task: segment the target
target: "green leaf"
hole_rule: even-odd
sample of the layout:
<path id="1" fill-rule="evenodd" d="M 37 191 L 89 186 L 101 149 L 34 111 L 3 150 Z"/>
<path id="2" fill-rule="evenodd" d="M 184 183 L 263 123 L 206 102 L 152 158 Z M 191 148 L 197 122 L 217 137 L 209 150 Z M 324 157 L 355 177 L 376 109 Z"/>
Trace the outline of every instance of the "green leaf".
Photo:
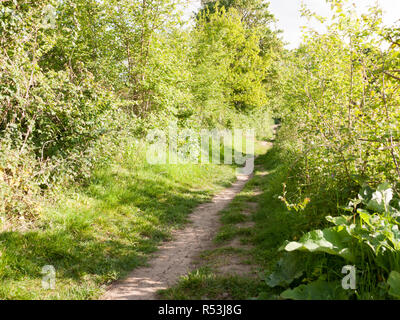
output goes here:
<path id="1" fill-rule="evenodd" d="M 379 213 L 389 212 L 390 206 L 389 204 L 393 197 L 393 191 L 390 184 L 388 183 L 382 183 L 384 184 L 379 185 L 376 191 L 372 194 L 372 198 L 371 199 L 367 204 L 367 209 L 372 210 Z"/>
<path id="2" fill-rule="evenodd" d="M 267 277 L 266 282 L 270 287 L 274 287 L 279 286 L 283 287 L 287 286 L 302 275 L 305 269 L 304 259 L 302 255 L 295 252 L 291 252 L 293 253 L 288 253 L 277 262 L 275 269 L 276 270 Z"/>
<path id="3" fill-rule="evenodd" d="M 289 252 L 297 250 L 313 252 L 324 252 L 329 254 L 336 255 L 340 256 L 349 261 L 354 262 L 355 260 L 354 256 L 349 247 L 350 242 L 352 239 L 347 230 L 344 226 L 338 226 L 322 230 L 315 230 L 308 233 L 301 238 L 299 242 L 286 242 L 283 247 L 283 249 Z"/>
<path id="4" fill-rule="evenodd" d="M 280 296 L 285 299 L 300 300 L 344 300 L 349 299 L 345 291 L 339 283 L 333 282 L 329 282 L 318 280 L 306 285 L 301 285 L 293 289 L 289 289 L 285 291 Z"/>
<path id="5" fill-rule="evenodd" d="M 367 185 L 364 185 L 359 193 L 359 199 L 363 201 L 364 204 L 366 204 L 371 200 L 373 192 L 372 188 Z"/>
<path id="6" fill-rule="evenodd" d="M 352 222 L 353 217 L 351 216 L 342 216 L 336 217 L 328 216 L 327 215 L 326 220 L 332 223 L 337 226 L 347 226 L 351 224 Z"/>
<path id="7" fill-rule="evenodd" d="M 390 287 L 389 292 L 390 295 L 396 298 L 400 299 L 400 273 L 395 271 L 392 271 L 390 274 L 388 279 L 387 282 L 388 283 Z"/>

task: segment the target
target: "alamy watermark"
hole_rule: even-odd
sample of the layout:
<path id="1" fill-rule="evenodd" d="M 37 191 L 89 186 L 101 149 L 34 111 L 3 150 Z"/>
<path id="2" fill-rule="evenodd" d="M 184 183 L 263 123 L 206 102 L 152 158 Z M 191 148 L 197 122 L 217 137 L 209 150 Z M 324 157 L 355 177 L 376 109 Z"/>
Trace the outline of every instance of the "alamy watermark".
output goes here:
<path id="1" fill-rule="evenodd" d="M 52 29 L 56 28 L 56 24 L 57 12 L 55 8 L 55 7 L 50 4 L 48 4 L 44 9 L 44 13 L 43 11 L 44 17 L 42 23 L 43 28 L 48 29 Z"/>
<path id="2" fill-rule="evenodd" d="M 244 166 L 236 170 L 238 174 L 250 175 L 254 170 L 255 133 L 255 129 L 248 129 L 244 130 L 240 129 L 206 130 L 197 131 L 189 129 L 178 130 L 177 125 L 171 124 L 167 132 L 158 129 L 150 130 L 147 136 L 147 142 L 150 143 L 146 153 L 147 163 L 152 164 L 222 164 L 234 164 Z"/>
<path id="3" fill-rule="evenodd" d="M 51 265 L 47 265 L 43 267 L 41 273 L 43 275 L 42 280 L 42 288 L 46 290 L 54 290 L 56 287 L 55 282 L 56 284 L 56 271 L 54 266 Z"/>
<path id="4" fill-rule="evenodd" d="M 356 288 L 356 268 L 355 266 L 347 265 L 342 268 L 342 274 L 346 274 L 346 275 L 342 280 L 341 284 L 343 289 L 348 290 L 350 289 L 355 290 Z"/>

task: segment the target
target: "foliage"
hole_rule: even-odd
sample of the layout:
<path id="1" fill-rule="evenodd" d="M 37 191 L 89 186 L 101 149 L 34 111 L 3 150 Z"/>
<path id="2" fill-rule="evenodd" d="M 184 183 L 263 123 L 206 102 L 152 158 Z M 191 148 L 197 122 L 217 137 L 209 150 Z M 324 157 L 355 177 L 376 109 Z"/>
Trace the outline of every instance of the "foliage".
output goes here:
<path id="1" fill-rule="evenodd" d="M 146 161 L 145 144 L 131 137 L 120 142 L 120 148 L 114 156 L 110 165 L 94 170 L 85 186 L 70 187 L 59 195 L 60 201 L 56 203 L 46 202 L 44 207 L 33 227 L 21 229 L 15 225 L 11 230 L 0 220 L 0 299 L 97 299 L 104 291 L 104 287 L 113 281 L 124 276 L 134 268 L 144 265 L 148 255 L 153 252 L 162 241 L 170 239 L 172 229 L 181 227 L 187 220 L 188 214 L 201 203 L 209 201 L 214 193 L 229 185 L 235 178 L 234 167 L 213 165 L 149 165 Z M 44 265 L 53 265 L 57 270 L 56 290 L 44 290 L 41 285 L 41 270 Z"/>
<path id="2" fill-rule="evenodd" d="M 3 142 L 0 146 L 0 218 L 4 219 L 5 215 L 17 216 L 21 219 L 28 220 L 37 214 L 39 195 L 40 197 L 39 188 L 35 180 L 36 161 L 32 156 L 29 150 L 25 150 L 23 154 L 19 153 L 8 144 Z"/>
<path id="3" fill-rule="evenodd" d="M 229 115 L 237 111 L 248 111 L 256 108 L 260 109 L 266 105 L 266 92 L 263 82 L 267 75 L 268 59 L 260 54 L 259 37 L 256 31 L 247 29 L 241 21 L 241 16 L 234 8 L 227 11 L 223 8 L 216 7 L 214 13 L 203 12 L 199 17 L 193 33 L 193 37 L 195 50 L 191 58 L 194 68 L 192 91 L 201 116 L 207 120 L 224 124 Z"/>
<path id="4" fill-rule="evenodd" d="M 372 278 L 368 281 L 378 284 L 389 276 L 388 282 L 395 291 L 395 273 L 388 275 L 393 271 L 397 273 L 400 269 L 400 242 L 399 223 L 398 219 L 400 211 L 389 204 L 392 202 L 397 203 L 399 199 L 392 199 L 392 188 L 386 183 L 373 190 L 366 186 L 360 192 L 358 199 L 352 201 L 346 209 L 354 214 L 335 217 L 325 217 L 336 226 L 321 230 L 310 231 L 297 242 L 286 242 L 280 249 L 289 252 L 301 250 L 312 253 L 321 252 L 338 256 L 344 259 L 343 265 L 348 264 L 354 264 L 364 276 L 361 280 L 366 281 L 365 277 Z M 293 291 L 287 291 L 283 297 L 293 298 L 292 294 L 305 291 L 306 287 Z M 361 290 L 365 289 L 361 283 Z M 352 210 L 356 210 L 355 215 Z"/>
<path id="5" fill-rule="evenodd" d="M 336 283 L 331 283 L 319 280 L 306 285 L 301 285 L 293 289 L 289 289 L 285 291 L 280 296 L 285 299 L 300 300 L 346 300 L 347 298 L 346 292 L 341 288 L 340 284 Z"/>
<path id="6" fill-rule="evenodd" d="M 57 193 L 59 186 L 88 179 L 96 166 L 105 165 L 117 149 L 120 141 L 132 135 L 142 139 L 150 129 L 168 130 L 169 123 L 177 123 L 180 128 L 188 128 L 199 131 L 203 127 L 232 126 L 234 121 L 238 127 L 252 126 L 250 118 L 256 118 L 260 134 L 266 135 L 265 125 L 269 117 L 264 83 L 267 60 L 260 55 L 259 36 L 255 29 L 244 28 L 241 13 L 220 11 L 197 22 L 198 26 L 190 28 L 182 23 L 179 2 L 168 0 L 113 1 L 6 0 L 0 2 L 0 42 L 2 49 L 0 53 L 0 144 L 3 173 L 1 197 L 3 204 L 1 212 L 10 216 L 34 216 L 39 197 Z M 248 112 L 252 107 L 257 109 L 254 113 Z M 203 113 L 203 108 L 211 109 Z"/>
<path id="7" fill-rule="evenodd" d="M 399 270 L 398 217 L 399 147 L 398 142 L 399 112 L 398 105 L 400 100 L 398 71 L 399 63 L 398 26 L 387 27 L 383 24 L 382 11 L 378 6 L 371 6 L 366 14 L 359 14 L 349 1 L 328 1 L 332 9 L 332 19 L 320 17 L 303 6 L 302 15 L 310 20 L 315 19 L 326 26 L 326 31 L 321 33 L 309 28 L 304 29 L 303 41 L 300 47 L 286 54 L 281 70 L 286 74 L 282 82 L 282 101 L 275 107 L 275 112 L 282 120 L 283 126 L 279 133 L 277 144 L 282 158 L 290 169 L 285 178 L 282 199 L 288 209 L 297 208 L 305 222 L 300 240 L 287 241 L 281 249 L 290 252 L 302 251 L 312 253 L 316 264 L 329 256 L 334 262 L 331 267 L 327 266 L 315 275 L 312 264 L 304 274 L 304 280 L 309 284 L 316 280 L 327 281 L 326 285 L 339 280 L 337 268 L 346 264 L 355 264 L 359 273 L 355 296 L 360 299 L 388 297 L 389 288 L 386 282 L 391 271 Z M 327 226 L 327 221 L 335 225 Z M 349 199 L 354 199 L 347 205 Z"/>
<path id="8" fill-rule="evenodd" d="M 388 281 L 387 281 L 390 287 L 389 292 L 390 295 L 398 299 L 400 299 L 400 273 L 395 271 L 392 271 L 389 276 Z"/>
<path id="9" fill-rule="evenodd" d="M 305 168 L 294 180 L 301 181 L 303 194 L 312 194 L 325 184 L 324 188 L 330 188 L 331 197 L 344 192 L 350 196 L 348 188 L 354 192 L 356 188 L 366 182 L 376 185 L 384 181 L 396 182 L 399 178 L 397 141 L 398 113 L 396 106 L 399 101 L 398 80 L 390 76 L 397 69 L 399 48 L 386 42 L 387 32 L 382 24 L 381 10 L 372 7 L 367 15 L 359 16 L 350 9 L 346 12 L 341 1 L 332 3 L 334 17 L 332 22 L 327 25 L 327 33 L 321 35 L 311 29 L 305 34 L 302 46 L 288 57 L 286 66 L 290 75 L 285 84 L 283 107 L 278 111 L 284 117 L 284 121 L 297 138 L 290 143 L 292 148 L 299 155 L 293 160 Z M 301 199 L 291 199 L 296 202 Z M 305 15 L 312 15 L 306 11 Z"/>
<path id="10" fill-rule="evenodd" d="M 277 286 L 284 287 L 289 285 L 296 279 L 302 276 L 302 275 L 305 270 L 303 256 L 299 254 L 287 254 L 277 262 L 274 273 L 269 274 L 266 280 L 267 285 L 273 288 Z"/>
<path id="11" fill-rule="evenodd" d="M 272 93 L 268 90 L 277 77 L 276 67 L 280 58 L 281 42 L 268 24 L 261 23 L 272 19 L 266 5 L 248 3 L 240 10 L 218 8 L 217 12 L 202 12 L 201 17 L 187 24 L 182 21 L 181 2 L 172 0 L 2 0 L 0 7 L 0 299 L 92 298 L 98 296 L 102 286 L 140 265 L 161 240 L 168 238 L 170 229 L 185 222 L 187 213 L 199 203 L 208 200 L 211 194 L 232 182 L 235 167 L 211 165 L 176 165 L 150 166 L 145 160 L 146 136 L 150 129 L 168 130 L 169 125 L 176 124 L 178 129 L 255 128 L 260 137 L 270 136 Z M 49 263 L 57 268 L 57 291 L 44 291 L 40 285 L 40 269 Z M 181 138 L 180 145 L 188 143 Z"/>

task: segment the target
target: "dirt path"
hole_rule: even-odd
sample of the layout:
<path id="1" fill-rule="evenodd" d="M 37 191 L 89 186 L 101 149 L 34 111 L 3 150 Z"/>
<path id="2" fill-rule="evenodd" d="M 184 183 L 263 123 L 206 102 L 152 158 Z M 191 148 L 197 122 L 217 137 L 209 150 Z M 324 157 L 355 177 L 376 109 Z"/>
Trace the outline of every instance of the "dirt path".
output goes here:
<path id="1" fill-rule="evenodd" d="M 260 277 L 258 267 L 251 258 L 250 251 L 255 247 L 250 243 L 242 241 L 243 235 L 235 235 L 232 239 L 213 244 L 209 249 L 197 258 L 195 269 L 199 269 L 202 267 L 206 267 L 216 275 L 223 276 L 237 276 L 251 278 L 256 278 Z M 256 223 L 252 221 L 252 216 L 257 210 L 258 206 L 258 202 L 251 202 L 245 201 L 245 209 L 240 210 L 242 215 L 249 219 L 248 221 L 230 224 L 239 229 L 253 229 Z M 256 187 L 252 192 L 255 197 L 263 193 Z M 221 299 L 229 297 L 229 293 L 225 293 L 225 297 L 223 296 L 218 299 Z"/>
<path id="2" fill-rule="evenodd" d="M 214 197 L 212 202 L 200 205 L 190 216 L 190 224 L 183 230 L 178 230 L 174 232 L 173 237 L 174 240 L 163 244 L 155 255 L 149 262 L 149 266 L 136 269 L 124 280 L 115 282 L 101 299 L 105 300 L 153 300 L 157 299 L 156 292 L 161 289 L 165 289 L 175 284 L 179 277 L 186 274 L 194 268 L 193 264 L 196 257 L 203 251 L 207 249 L 212 245 L 212 241 L 220 226 L 219 216 L 218 213 L 225 208 L 242 189 L 253 176 L 241 175 L 238 179 L 231 187 L 224 190 Z"/>

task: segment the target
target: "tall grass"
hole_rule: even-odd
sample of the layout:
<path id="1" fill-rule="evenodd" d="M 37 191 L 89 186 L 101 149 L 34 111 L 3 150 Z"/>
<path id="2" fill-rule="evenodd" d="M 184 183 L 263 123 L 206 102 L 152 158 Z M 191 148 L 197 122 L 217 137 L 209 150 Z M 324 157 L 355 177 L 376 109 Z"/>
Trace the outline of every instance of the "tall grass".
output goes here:
<path id="1" fill-rule="evenodd" d="M 160 242 L 169 238 L 171 229 L 181 227 L 194 207 L 200 203 L 208 201 L 215 192 L 229 185 L 235 178 L 235 170 L 234 166 L 189 164 L 181 165 L 148 165 L 145 156 L 145 144 L 134 139 L 126 141 L 109 166 L 98 167 L 84 186 L 67 187 L 59 194 L 57 203 L 48 202 L 34 226 L 27 230 L 12 228 L 0 233 L 0 299 L 92 299 L 98 297 L 110 282 L 123 276 L 129 271 L 145 263 L 148 254 L 154 251 Z M 41 283 L 42 277 L 41 270 L 44 265 L 53 265 L 56 270 L 56 290 L 43 290 Z"/>

